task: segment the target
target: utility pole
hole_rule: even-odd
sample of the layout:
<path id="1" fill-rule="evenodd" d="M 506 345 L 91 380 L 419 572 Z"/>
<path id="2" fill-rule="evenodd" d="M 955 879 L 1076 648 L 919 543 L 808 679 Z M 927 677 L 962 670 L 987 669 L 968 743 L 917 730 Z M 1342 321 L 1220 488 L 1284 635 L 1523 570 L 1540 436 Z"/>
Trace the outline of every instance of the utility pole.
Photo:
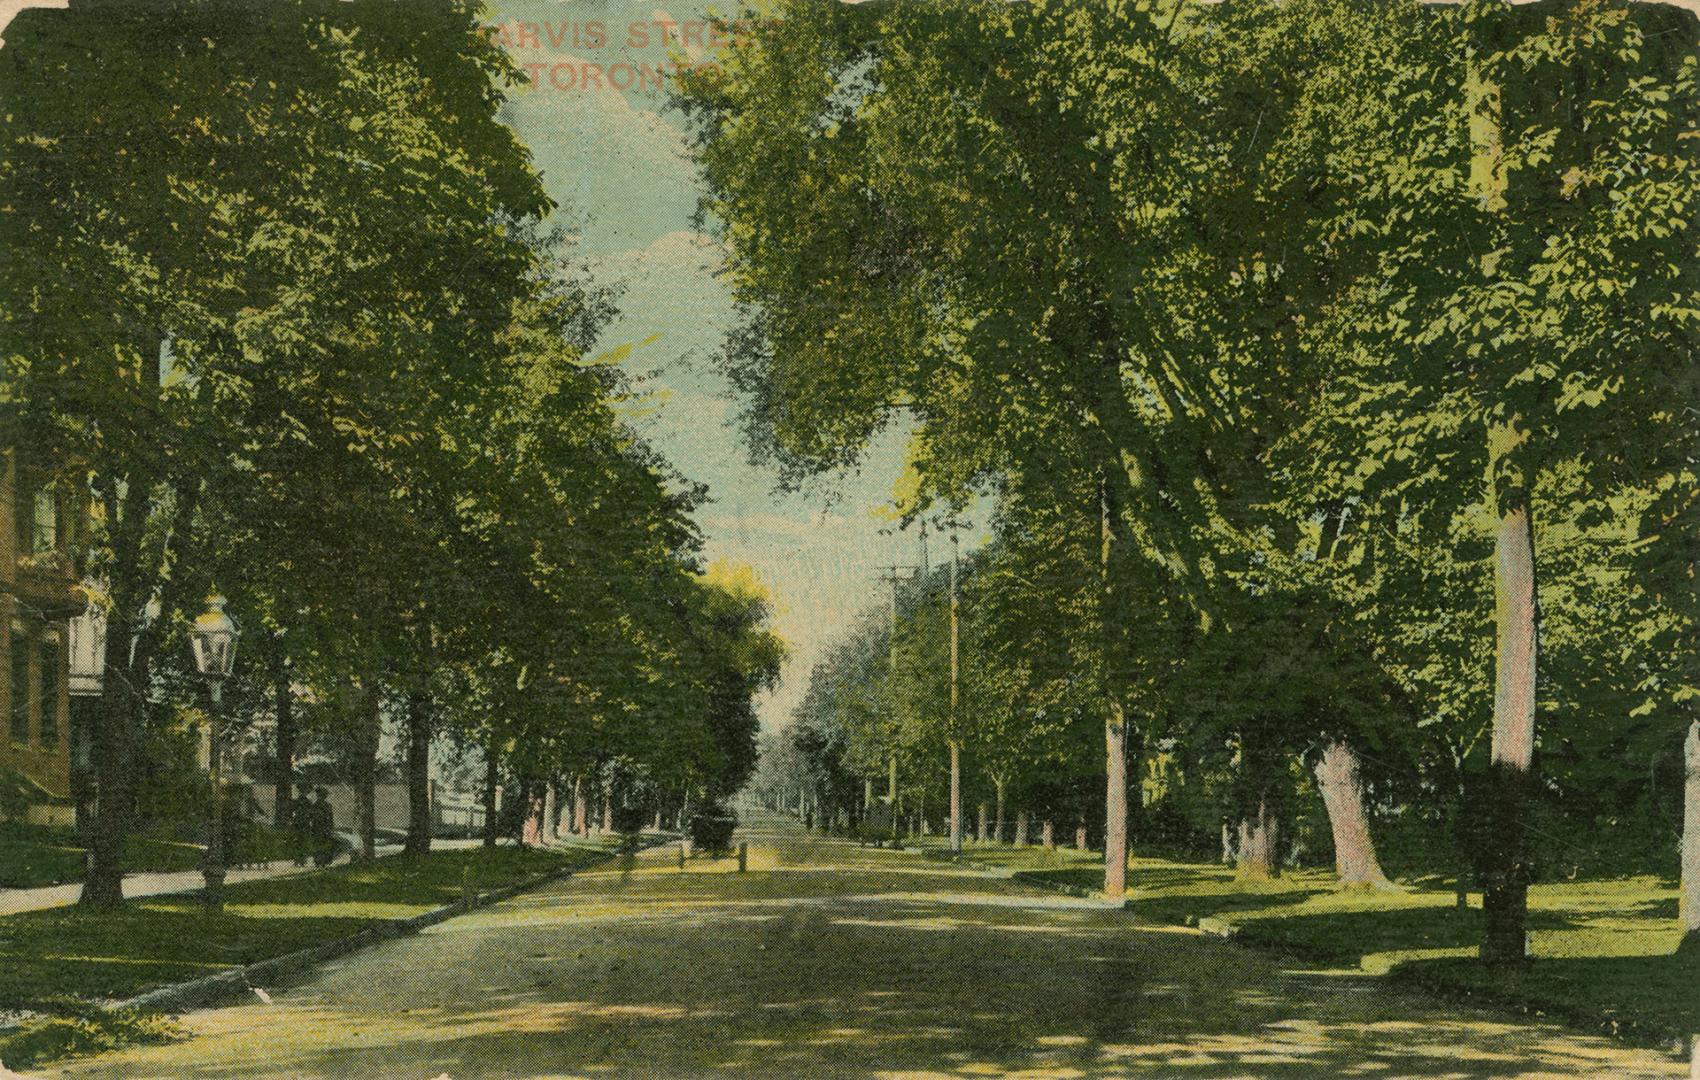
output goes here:
<path id="1" fill-rule="evenodd" d="M 959 546 L 955 530 L 951 534 L 951 559 L 949 565 L 949 715 L 950 785 L 950 843 L 953 854 L 962 853 L 961 749 L 959 722 L 959 613 L 958 580 Z"/>

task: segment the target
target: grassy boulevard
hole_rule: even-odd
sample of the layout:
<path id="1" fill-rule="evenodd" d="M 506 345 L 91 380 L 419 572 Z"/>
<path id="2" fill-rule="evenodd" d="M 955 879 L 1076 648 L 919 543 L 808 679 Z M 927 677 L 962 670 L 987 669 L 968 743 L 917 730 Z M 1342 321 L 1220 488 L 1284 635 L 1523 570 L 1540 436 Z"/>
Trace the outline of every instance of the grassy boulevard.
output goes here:
<path id="1" fill-rule="evenodd" d="M 588 846 L 549 850 L 506 847 L 437 852 L 422 858 L 402 856 L 228 887 L 222 913 L 205 912 L 194 893 L 145 898 L 108 913 L 69 907 L 0 918 L 0 1022 L 18 1021 L 16 1029 L 0 1035 L 0 1063 L 20 1069 L 61 1056 L 172 1038 L 175 1027 L 161 1018 L 107 1012 L 100 1006 L 162 986 L 198 978 L 332 942 L 384 921 L 413 917 L 460 898 L 464 884 L 476 891 L 492 890 L 545 872 L 582 866 L 601 856 L 603 848 Z"/>
<path id="2" fill-rule="evenodd" d="M 1535 1012 L 1582 1027 L 1663 1045 L 1700 1030 L 1700 999 L 1695 992 L 1698 965 L 1674 954 L 1682 933 L 1674 918 L 1679 899 L 1675 884 L 1650 876 L 1537 885 L 1530 890 L 1531 949 L 1536 961 L 1525 970 L 1489 971 L 1475 959 L 1483 920 L 1478 893 L 1460 910 L 1449 881 L 1425 879 L 1382 890 L 1338 890 L 1331 872 L 1295 869 L 1265 882 L 1237 880 L 1233 867 L 1137 857 L 1129 861 L 1129 911 L 1150 922 L 1202 927 L 1246 943 L 1279 949 L 1309 960 L 1384 975 Z M 964 851 L 970 861 L 1014 872 L 1025 880 L 1084 889 L 1102 888 L 1102 856 L 1096 852 L 970 842 Z M 947 841 L 934 837 L 919 842 L 929 856 L 948 857 Z"/>

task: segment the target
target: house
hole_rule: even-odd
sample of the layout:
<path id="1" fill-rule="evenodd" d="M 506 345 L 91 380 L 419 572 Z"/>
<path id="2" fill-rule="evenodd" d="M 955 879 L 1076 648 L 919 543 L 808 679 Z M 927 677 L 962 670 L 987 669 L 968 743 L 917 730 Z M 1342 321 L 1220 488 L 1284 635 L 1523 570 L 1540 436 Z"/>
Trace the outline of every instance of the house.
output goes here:
<path id="1" fill-rule="evenodd" d="M 32 819 L 68 822 L 71 787 L 70 620 L 87 609 L 87 593 L 79 586 L 71 553 L 75 531 L 83 524 L 86 503 L 16 449 L 7 449 L 0 458 L 0 704 L 5 710 L 5 732 L 0 735 L 0 779 L 30 803 Z"/>

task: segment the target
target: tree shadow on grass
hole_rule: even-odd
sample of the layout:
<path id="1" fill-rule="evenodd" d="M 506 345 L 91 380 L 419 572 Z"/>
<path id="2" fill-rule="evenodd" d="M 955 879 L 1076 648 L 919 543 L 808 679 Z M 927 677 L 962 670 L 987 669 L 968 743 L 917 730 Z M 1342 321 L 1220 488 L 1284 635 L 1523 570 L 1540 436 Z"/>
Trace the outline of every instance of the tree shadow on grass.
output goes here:
<path id="1" fill-rule="evenodd" d="M 12 1008 L 49 1007 L 59 998 L 103 999 L 128 997 L 154 987 L 213 974 L 234 966 L 246 965 L 345 936 L 370 925 L 370 919 L 355 917 L 250 918 L 233 908 L 217 915 L 206 912 L 191 899 L 138 903 L 117 912 L 101 913 L 67 907 L 9 917 L 0 923 L 0 1006 Z"/>
<path id="2" fill-rule="evenodd" d="M 1229 915 L 1245 915 L 1263 912 L 1278 914 L 1277 909 L 1292 907 L 1327 891 L 1322 889 L 1301 889 L 1281 892 L 1257 893 L 1237 893 L 1141 897 L 1136 891 L 1129 906 L 1136 915 L 1155 922 L 1186 923 L 1199 919 Z"/>
<path id="3" fill-rule="evenodd" d="M 1369 908 L 1345 911 L 1277 912 L 1246 917 L 1238 921 L 1238 938 L 1246 942 L 1281 948 L 1306 957 L 1356 967 L 1370 955 L 1412 953 L 1442 950 L 1473 949 L 1479 945 L 1483 931 L 1482 912 L 1477 908 L 1460 909 L 1438 905 L 1422 907 Z M 1527 927 L 1534 932 L 1573 928 L 1575 921 L 1560 912 L 1530 911 Z"/>
<path id="4" fill-rule="evenodd" d="M 1496 972 L 1470 959 L 1441 959 L 1409 963 L 1400 973 L 1402 979 L 1491 1002 L 1515 1003 L 1588 1030 L 1607 1030 L 1661 1044 L 1700 1033 L 1700 959 L 1674 955 L 1537 958 L 1525 968 Z"/>

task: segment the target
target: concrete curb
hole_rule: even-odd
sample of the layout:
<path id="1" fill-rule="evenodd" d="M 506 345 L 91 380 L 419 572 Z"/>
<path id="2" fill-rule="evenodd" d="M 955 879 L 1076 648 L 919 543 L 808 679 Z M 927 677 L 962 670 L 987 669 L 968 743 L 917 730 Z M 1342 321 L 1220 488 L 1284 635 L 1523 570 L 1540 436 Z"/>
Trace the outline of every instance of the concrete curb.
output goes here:
<path id="1" fill-rule="evenodd" d="M 210 976 L 157 988 L 105 1006 L 108 1011 L 175 1013 L 232 1001 L 249 995 L 256 985 L 275 982 L 301 973 L 323 963 L 382 942 L 411 935 L 458 915 L 496 904 L 524 892 L 567 878 L 617 857 L 621 852 L 611 849 L 581 865 L 544 872 L 404 919 L 384 920 L 344 938 Z M 671 842 L 669 838 L 658 838 L 639 845 L 639 850 Z"/>

